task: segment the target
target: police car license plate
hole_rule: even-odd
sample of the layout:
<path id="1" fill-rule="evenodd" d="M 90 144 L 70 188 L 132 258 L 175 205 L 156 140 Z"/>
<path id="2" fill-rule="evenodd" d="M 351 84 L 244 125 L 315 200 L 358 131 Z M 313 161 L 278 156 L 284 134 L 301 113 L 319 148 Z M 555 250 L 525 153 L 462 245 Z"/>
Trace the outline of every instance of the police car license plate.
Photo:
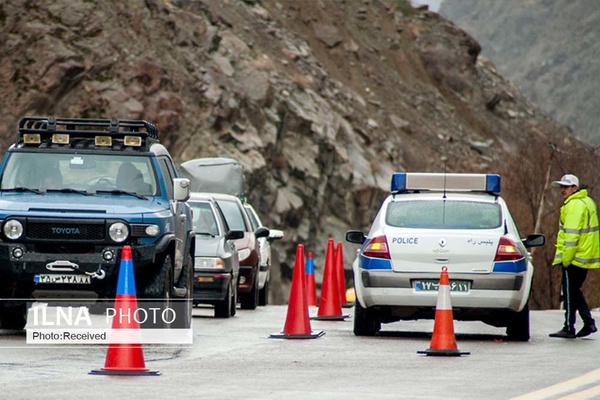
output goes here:
<path id="1" fill-rule="evenodd" d="M 39 284 L 91 284 L 91 278 L 89 275 L 71 274 L 40 274 L 34 276 L 34 283 Z"/>
<path id="2" fill-rule="evenodd" d="M 416 291 L 437 291 L 439 286 L 439 280 L 416 280 L 414 286 Z M 450 281 L 450 291 L 455 292 L 468 292 L 470 288 L 470 283 L 467 281 L 456 280 L 454 281 Z"/>

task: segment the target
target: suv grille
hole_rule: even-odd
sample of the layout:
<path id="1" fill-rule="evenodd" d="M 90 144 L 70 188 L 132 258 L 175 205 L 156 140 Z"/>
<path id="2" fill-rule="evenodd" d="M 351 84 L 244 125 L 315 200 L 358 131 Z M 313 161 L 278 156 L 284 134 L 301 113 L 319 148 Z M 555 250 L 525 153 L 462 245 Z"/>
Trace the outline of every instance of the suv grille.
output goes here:
<path id="1" fill-rule="evenodd" d="M 29 219 L 26 226 L 27 238 L 31 240 L 40 240 L 75 241 L 79 242 L 84 241 L 103 241 L 105 238 L 105 221 L 92 221 L 88 220 L 82 221 L 46 220 L 42 221 Z"/>

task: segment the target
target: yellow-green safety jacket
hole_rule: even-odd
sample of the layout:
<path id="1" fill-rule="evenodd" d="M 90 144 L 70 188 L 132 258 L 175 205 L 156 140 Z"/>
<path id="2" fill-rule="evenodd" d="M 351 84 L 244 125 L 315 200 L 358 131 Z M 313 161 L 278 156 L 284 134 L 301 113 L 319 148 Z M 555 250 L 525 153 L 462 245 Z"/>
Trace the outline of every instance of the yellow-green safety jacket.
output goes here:
<path id="1" fill-rule="evenodd" d="M 586 189 L 581 189 L 565 199 L 560 211 L 559 229 L 556 246 L 556 252 L 553 265 L 561 264 L 570 265 L 572 264 L 583 268 L 590 269 L 600 268 L 600 240 L 599 225 L 596 205 L 592 199 L 588 197 Z"/>

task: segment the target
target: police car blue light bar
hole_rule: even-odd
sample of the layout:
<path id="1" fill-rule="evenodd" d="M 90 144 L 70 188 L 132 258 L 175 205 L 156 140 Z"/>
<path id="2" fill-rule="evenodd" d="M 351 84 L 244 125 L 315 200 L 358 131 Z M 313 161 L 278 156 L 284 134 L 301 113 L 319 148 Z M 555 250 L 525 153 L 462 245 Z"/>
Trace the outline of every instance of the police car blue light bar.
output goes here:
<path id="1" fill-rule="evenodd" d="M 394 173 L 392 177 L 391 186 L 391 192 L 396 193 L 412 190 L 447 191 L 479 191 L 500 194 L 500 176 L 496 174 L 479 174 L 445 173 Z"/>

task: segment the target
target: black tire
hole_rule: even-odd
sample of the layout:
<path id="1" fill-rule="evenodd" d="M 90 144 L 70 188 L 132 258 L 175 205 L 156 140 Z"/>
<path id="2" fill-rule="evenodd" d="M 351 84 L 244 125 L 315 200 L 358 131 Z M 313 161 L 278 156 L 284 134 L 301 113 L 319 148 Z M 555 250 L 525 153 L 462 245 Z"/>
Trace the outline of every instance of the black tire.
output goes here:
<path id="1" fill-rule="evenodd" d="M 148 283 L 144 289 L 143 293 L 144 301 L 140 304 L 140 308 L 160 307 L 161 312 L 166 309 L 171 307 L 171 292 L 173 285 L 173 266 L 171 256 L 168 254 L 163 257 L 159 271 Z M 148 314 L 148 319 L 141 325 L 145 328 L 165 328 L 170 327 L 169 323 L 159 318 L 155 321 L 151 320 L 150 316 L 153 315 L 152 310 L 147 310 Z"/>
<path id="2" fill-rule="evenodd" d="M 233 284 L 233 300 L 231 306 L 231 310 L 230 314 L 232 317 L 236 315 L 237 309 L 238 295 L 239 277 Z M 232 279 L 233 281 L 233 276 Z"/>
<path id="3" fill-rule="evenodd" d="M 257 308 L 258 304 L 259 297 L 258 280 L 258 274 L 256 274 L 254 282 L 252 288 L 249 293 L 242 293 L 240 297 L 240 303 L 241 309 L 249 310 L 253 310 Z"/>
<path id="4" fill-rule="evenodd" d="M 375 336 L 377 332 L 381 329 L 381 323 L 374 314 L 372 310 L 366 309 L 362 307 L 360 303 L 357 298 L 355 303 L 354 318 L 354 324 L 353 331 L 355 336 Z"/>
<path id="5" fill-rule="evenodd" d="M 513 313 L 511 320 L 510 318 L 507 324 L 506 331 L 507 337 L 509 341 L 513 341 L 524 342 L 529 341 L 530 337 L 530 319 L 529 308 L 528 303 L 521 312 Z"/>
<path id="6" fill-rule="evenodd" d="M 227 289 L 224 299 L 220 300 L 215 303 L 214 314 L 214 318 L 229 318 L 231 315 L 232 304 L 234 300 L 232 282 L 230 282 Z"/>
<path id="7" fill-rule="evenodd" d="M 176 311 L 177 318 L 171 325 L 172 328 L 185 329 L 190 329 L 192 322 L 193 296 L 193 288 L 194 290 L 193 279 L 194 269 L 192 256 L 188 253 L 177 287 L 186 287 L 186 296 L 183 298 L 179 298 L 172 300 Z"/>
<path id="8" fill-rule="evenodd" d="M 268 277 L 263 288 L 264 289 L 260 289 L 259 294 L 258 305 L 260 306 L 264 306 L 268 305 L 269 299 L 268 300 L 269 290 L 269 280 Z"/>
<path id="9" fill-rule="evenodd" d="M 0 326 L 2 329 L 21 330 L 25 328 L 27 321 L 27 315 L 28 309 L 26 303 L 22 303 L 16 305 L 0 304 Z"/>

